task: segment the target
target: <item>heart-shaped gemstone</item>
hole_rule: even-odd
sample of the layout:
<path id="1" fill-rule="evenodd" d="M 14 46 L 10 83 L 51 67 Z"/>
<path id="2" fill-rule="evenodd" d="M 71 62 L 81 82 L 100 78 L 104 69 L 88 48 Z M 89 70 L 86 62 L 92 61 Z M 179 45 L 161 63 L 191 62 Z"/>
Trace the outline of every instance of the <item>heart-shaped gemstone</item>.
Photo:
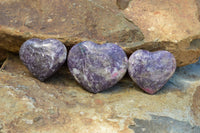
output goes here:
<path id="1" fill-rule="evenodd" d="M 43 81 L 47 78 L 49 77 L 57 71 L 64 63 L 66 59 L 67 52 L 66 48 L 63 43 L 55 39 L 50 39 L 42 40 L 35 38 L 25 41 L 20 49 L 19 56 L 20 54 L 20 58 L 24 64 L 29 70 L 33 75 L 41 81 Z"/>
<path id="2" fill-rule="evenodd" d="M 111 43 L 107 43 L 100 45 L 97 44 L 90 41 L 84 41 L 86 42 L 79 43 L 72 47 L 69 53 L 68 58 L 68 66 L 70 71 L 77 81 L 88 91 L 93 93 L 97 93 L 101 91 L 105 90 L 111 87 L 117 83 L 125 74 L 127 70 L 128 66 L 128 60 L 126 55 L 122 48 L 121 48 L 117 45 Z"/>
<path id="3" fill-rule="evenodd" d="M 166 51 L 161 51 L 151 52 L 144 50 L 137 50 L 130 56 L 129 61 L 129 65 L 128 70 L 129 74 L 133 81 L 137 83 L 139 87 L 149 94 L 153 94 L 155 93 L 162 88 L 173 74 L 175 72 L 176 66 L 176 61 L 174 57 L 170 52 Z"/>

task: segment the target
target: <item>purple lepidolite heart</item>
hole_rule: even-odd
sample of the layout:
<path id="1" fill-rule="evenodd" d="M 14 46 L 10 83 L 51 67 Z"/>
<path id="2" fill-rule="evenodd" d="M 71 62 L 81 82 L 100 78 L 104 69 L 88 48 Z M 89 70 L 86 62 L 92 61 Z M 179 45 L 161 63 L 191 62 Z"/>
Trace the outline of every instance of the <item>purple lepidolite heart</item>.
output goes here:
<path id="1" fill-rule="evenodd" d="M 65 46 L 59 41 L 55 39 L 50 39 L 42 40 L 35 38 L 25 41 L 20 49 L 19 56 L 20 54 L 20 58 L 24 64 L 29 70 L 33 75 L 41 81 L 43 81 L 47 78 L 49 77 L 53 74 L 63 65 L 66 60 L 67 51 Z"/>
<path id="2" fill-rule="evenodd" d="M 79 43 L 72 47 L 69 53 L 68 58 L 68 66 L 70 71 L 77 81 L 88 91 L 93 93 L 97 93 L 101 91 L 105 90 L 111 87 L 117 83 L 125 74 L 127 70 L 128 66 L 128 60 L 126 55 L 124 51 L 118 46 L 114 44 L 110 43 L 106 43 L 102 45 L 99 45 L 90 41 L 84 41 L 86 42 Z"/>
<path id="3" fill-rule="evenodd" d="M 133 81 L 137 83 L 139 87 L 143 89 L 146 92 L 150 94 L 154 94 L 155 93 L 162 88 L 173 74 L 175 72 L 176 66 L 176 61 L 174 57 L 170 52 L 166 51 L 161 51 L 151 52 L 144 50 L 138 50 L 132 54 L 129 59 L 129 65 L 128 70 L 129 74 Z"/>

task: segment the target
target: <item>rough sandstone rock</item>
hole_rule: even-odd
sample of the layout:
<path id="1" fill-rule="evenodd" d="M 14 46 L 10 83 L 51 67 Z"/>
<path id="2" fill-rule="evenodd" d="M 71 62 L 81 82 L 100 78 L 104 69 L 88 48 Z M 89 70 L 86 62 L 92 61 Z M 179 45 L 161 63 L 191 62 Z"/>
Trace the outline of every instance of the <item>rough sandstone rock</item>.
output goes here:
<path id="1" fill-rule="evenodd" d="M 177 61 L 177 66 L 182 66 L 193 63 L 197 61 L 200 55 L 200 44 L 199 46 L 200 31 L 199 12 L 200 4 L 199 0 L 181 0 L 183 1 L 177 0 L 172 0 L 168 1 L 164 0 L 132 0 L 127 8 L 123 12 L 126 18 L 131 21 L 135 23 L 140 29 L 144 35 L 144 42 L 134 47 L 131 45 L 126 48 L 130 50 L 132 46 L 132 50 L 139 49 L 145 49 L 154 51 L 155 50 L 160 50 L 160 49 L 169 51 L 174 54 Z"/>
<path id="2" fill-rule="evenodd" d="M 100 43 L 108 41 L 109 42 L 131 42 L 140 41 L 144 39 L 143 35 L 137 27 L 131 22 L 124 18 L 123 14 L 121 13 L 116 4 L 115 0 L 108 1 L 106 0 L 85 0 L 87 1 L 79 0 L 75 1 L 67 0 L 64 1 L 60 0 L 56 1 L 46 0 L 32 0 L 28 1 L 18 0 L 2 0 L 0 3 L 0 40 L 1 38 L 0 47 L 10 51 L 18 52 L 20 46 L 24 41 L 33 37 L 37 37 L 42 39 L 47 38 L 53 38 L 58 39 L 68 46 L 71 46 L 79 42 L 86 40 L 94 40 Z"/>
<path id="3" fill-rule="evenodd" d="M 0 132 L 26 132 L 30 133 L 41 132 L 50 132 L 59 133 L 64 132 L 77 133 L 92 133 L 96 132 L 103 133 L 128 133 L 144 131 L 147 133 L 173 132 L 190 133 L 196 133 L 200 132 L 200 115 L 199 110 L 200 106 L 199 102 L 200 92 L 199 94 L 200 78 L 200 62 L 190 65 L 184 67 L 178 68 L 174 75 L 164 87 L 164 88 L 155 95 L 149 95 L 145 93 L 134 84 L 131 79 L 127 76 L 120 81 L 112 88 L 107 91 L 97 94 L 92 94 L 82 89 L 75 81 L 69 71 L 66 71 L 67 65 L 63 66 L 55 75 L 44 82 L 41 82 L 33 77 L 22 63 L 18 56 L 9 55 L 9 57 L 5 62 L 0 73 Z"/>
<path id="4" fill-rule="evenodd" d="M 35 37 L 43 39 L 50 38 L 60 39 L 66 46 L 71 46 L 82 41 L 91 40 L 97 43 L 111 42 L 116 43 L 124 49 L 128 55 L 138 49 L 144 49 L 152 51 L 159 50 L 167 50 L 174 54 L 177 61 L 177 66 L 182 66 L 196 62 L 200 54 L 200 47 L 199 43 L 200 35 L 199 9 L 200 5 L 198 0 L 182 0 L 184 1 L 176 0 L 167 1 L 165 0 L 151 0 L 153 1 L 145 0 L 131 0 L 84 0 L 86 1 L 79 0 L 75 1 L 67 0 L 63 1 L 59 0 L 58 1 L 44 0 L 32 0 L 28 1 L 18 0 L 0 0 L 0 47 L 6 50 L 13 52 L 18 53 L 20 46 L 28 39 Z"/>

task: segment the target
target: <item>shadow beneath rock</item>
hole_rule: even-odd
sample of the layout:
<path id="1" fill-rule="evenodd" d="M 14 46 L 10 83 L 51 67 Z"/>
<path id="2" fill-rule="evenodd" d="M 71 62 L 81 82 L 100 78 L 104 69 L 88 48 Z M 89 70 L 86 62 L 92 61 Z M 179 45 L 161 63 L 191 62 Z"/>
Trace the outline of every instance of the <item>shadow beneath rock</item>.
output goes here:
<path id="1" fill-rule="evenodd" d="M 124 91 L 132 91 L 134 89 L 138 91 L 144 92 L 138 87 L 138 86 L 137 84 L 133 82 L 131 78 L 129 77 L 128 72 L 123 78 L 122 80 L 121 80 L 115 85 L 107 90 L 101 92 L 99 93 L 105 94 L 109 94 L 113 93 L 111 94 L 118 93 Z"/>
<path id="2" fill-rule="evenodd" d="M 178 68 L 177 68 L 175 73 L 174 74 L 163 88 L 155 94 L 153 95 L 161 95 L 170 92 L 177 91 L 183 93 L 185 93 L 187 89 L 192 85 L 190 84 L 199 83 L 200 86 L 200 61 L 197 61 L 199 62 L 193 64 Z M 62 87 L 79 88 L 83 89 L 76 81 L 69 71 L 66 62 L 56 73 L 49 78 L 45 80 L 44 84 L 49 85 L 59 86 Z M 12 75 L 21 75 L 35 79 L 38 83 L 43 83 L 38 80 L 36 80 L 20 60 L 18 55 L 11 54 L 10 53 L 8 57 L 2 66 L 2 70 L 5 71 L 12 73 Z M 122 80 L 121 80 L 115 85 L 109 89 L 99 93 L 103 94 L 118 93 L 124 91 L 132 91 L 133 89 L 142 93 L 145 93 L 139 86 L 134 83 L 128 74 L 127 72 L 126 74 Z"/>

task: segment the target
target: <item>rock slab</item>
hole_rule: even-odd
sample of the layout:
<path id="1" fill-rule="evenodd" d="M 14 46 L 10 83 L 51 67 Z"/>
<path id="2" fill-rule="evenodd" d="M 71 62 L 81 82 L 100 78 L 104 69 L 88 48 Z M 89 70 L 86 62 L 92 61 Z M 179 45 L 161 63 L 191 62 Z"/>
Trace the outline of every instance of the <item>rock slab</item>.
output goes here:
<path id="1" fill-rule="evenodd" d="M 161 90 L 154 95 L 149 95 L 145 93 L 137 86 L 133 83 L 129 76 L 126 76 L 110 89 L 101 93 L 95 94 L 90 93 L 82 89 L 74 79 L 70 72 L 66 70 L 65 63 L 62 68 L 45 82 L 41 82 L 31 76 L 28 69 L 23 65 L 18 56 L 10 54 L 2 67 L 0 73 L 0 124 L 1 126 L 0 131 L 4 133 L 11 132 L 11 133 L 22 132 L 34 133 L 39 132 L 47 132 L 60 133 L 64 132 L 77 133 L 131 133 L 136 132 L 159 133 L 162 131 L 167 133 L 171 131 L 185 133 L 192 133 L 200 132 L 200 116 L 199 110 L 200 106 L 199 102 L 200 92 L 199 94 L 200 76 L 200 62 L 184 67 L 178 68 L 173 76 L 164 87 L 165 88 Z"/>
<path id="2" fill-rule="evenodd" d="M 142 32 L 144 36 L 144 42 L 140 45 L 135 46 L 132 50 L 134 51 L 138 49 L 143 49 L 153 51 L 162 50 L 166 50 L 172 53 L 175 57 L 177 62 L 177 66 L 183 66 L 197 62 L 199 58 L 200 54 L 200 50 L 199 43 L 195 43 L 200 39 L 200 27 L 199 14 L 200 4 L 199 0 L 182 0 L 180 3 L 180 0 L 172 0 L 168 1 L 164 0 L 133 0 L 129 2 L 129 6 L 123 11 L 125 17 L 132 22 L 137 25 Z M 131 52 L 130 47 L 134 47 L 130 45 L 126 48 Z"/>
<path id="3" fill-rule="evenodd" d="M 200 5 L 198 0 L 181 0 L 173 0 L 169 1 L 161 0 L 151 0 L 153 1 L 145 0 L 108 0 L 85 0 L 87 1 L 78 0 L 71 2 L 71 0 L 64 0 L 66 1 L 36 0 L 25 1 L 19 0 L 1 0 L 0 5 L 0 48 L 13 52 L 18 53 L 22 43 L 31 38 L 42 38 L 40 39 L 54 38 L 59 40 L 67 46 L 72 46 L 83 41 L 90 40 L 102 44 L 106 42 L 117 43 L 129 55 L 139 49 L 143 49 L 151 51 L 166 50 L 172 53 L 176 57 L 178 67 L 194 63 L 197 61 L 200 55 L 200 48 L 198 44 L 200 37 L 200 30 L 199 13 Z"/>
<path id="4" fill-rule="evenodd" d="M 143 35 L 136 25 L 124 18 L 123 14 L 119 10 L 115 0 L 108 1 L 106 0 L 85 0 L 87 1 L 79 0 L 74 1 L 68 0 L 63 1 L 61 0 L 56 1 L 48 0 L 32 0 L 28 1 L 14 0 L 2 0 L 0 3 L 0 40 L 1 38 L 0 46 L 7 50 L 14 52 L 18 52 L 20 47 L 23 42 L 31 38 L 39 38 L 43 39 L 52 38 L 58 39 L 68 46 L 72 46 L 83 41 L 92 40 L 99 43 L 103 43 L 107 41 L 112 42 L 125 42 L 140 41 L 144 39 Z"/>

